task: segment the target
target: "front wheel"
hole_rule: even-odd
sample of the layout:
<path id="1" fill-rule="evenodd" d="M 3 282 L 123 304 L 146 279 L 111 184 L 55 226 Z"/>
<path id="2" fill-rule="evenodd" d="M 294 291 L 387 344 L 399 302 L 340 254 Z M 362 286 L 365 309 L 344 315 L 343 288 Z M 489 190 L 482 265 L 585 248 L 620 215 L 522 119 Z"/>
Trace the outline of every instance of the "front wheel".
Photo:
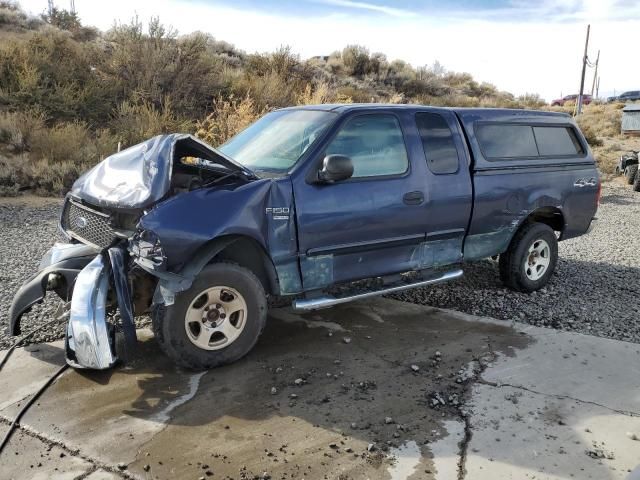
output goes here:
<path id="1" fill-rule="evenodd" d="M 504 284 L 513 290 L 530 293 L 544 287 L 548 282 L 557 264 L 558 252 L 558 243 L 555 233 L 548 225 L 540 223 L 529 223 L 521 228 L 513 238 L 507 251 L 500 255 L 499 264 L 500 277 Z"/>
<path id="2" fill-rule="evenodd" d="M 179 365 L 189 369 L 198 370 L 207 369 L 231 363 L 243 357 L 253 348 L 266 323 L 267 307 L 266 295 L 260 281 L 250 270 L 234 264 L 224 263 L 217 263 L 208 266 L 198 275 L 191 288 L 177 295 L 174 304 L 169 306 L 159 306 L 154 310 L 153 319 L 154 334 L 162 350 Z"/>

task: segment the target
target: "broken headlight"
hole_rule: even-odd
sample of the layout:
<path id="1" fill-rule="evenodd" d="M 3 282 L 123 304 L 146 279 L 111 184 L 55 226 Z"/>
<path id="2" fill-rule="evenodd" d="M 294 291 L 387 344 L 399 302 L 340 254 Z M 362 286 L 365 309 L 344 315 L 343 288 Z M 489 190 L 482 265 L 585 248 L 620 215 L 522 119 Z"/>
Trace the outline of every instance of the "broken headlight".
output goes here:
<path id="1" fill-rule="evenodd" d="M 144 268 L 154 270 L 165 270 L 166 259 L 158 236 L 153 232 L 147 230 L 143 230 L 136 233 L 129 243 L 129 252 L 135 259 L 138 264 Z"/>

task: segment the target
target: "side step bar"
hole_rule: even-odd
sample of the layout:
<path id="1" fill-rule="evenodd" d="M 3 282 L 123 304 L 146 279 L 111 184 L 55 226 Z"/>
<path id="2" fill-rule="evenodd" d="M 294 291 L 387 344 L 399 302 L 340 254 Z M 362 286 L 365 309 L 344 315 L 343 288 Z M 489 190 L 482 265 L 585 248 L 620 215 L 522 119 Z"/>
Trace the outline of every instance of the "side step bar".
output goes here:
<path id="1" fill-rule="evenodd" d="M 301 311 L 307 311 L 330 307 L 336 305 L 385 294 L 392 293 L 425 286 L 432 285 L 456 279 L 462 276 L 464 272 L 460 269 L 446 272 L 436 277 L 412 283 L 398 285 L 381 289 L 343 297 L 335 297 L 326 295 L 309 299 L 298 299 L 294 301 L 292 305 L 294 310 Z"/>

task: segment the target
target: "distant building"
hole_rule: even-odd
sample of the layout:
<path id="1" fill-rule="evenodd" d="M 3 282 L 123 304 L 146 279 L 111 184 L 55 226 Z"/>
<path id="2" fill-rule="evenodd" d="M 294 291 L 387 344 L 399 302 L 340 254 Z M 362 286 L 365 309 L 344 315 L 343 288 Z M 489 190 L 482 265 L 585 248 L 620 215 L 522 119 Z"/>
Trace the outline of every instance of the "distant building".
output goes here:
<path id="1" fill-rule="evenodd" d="M 636 136 L 640 136 L 640 104 L 629 104 L 624 107 L 623 111 L 622 120 L 621 133 L 625 135 Z"/>

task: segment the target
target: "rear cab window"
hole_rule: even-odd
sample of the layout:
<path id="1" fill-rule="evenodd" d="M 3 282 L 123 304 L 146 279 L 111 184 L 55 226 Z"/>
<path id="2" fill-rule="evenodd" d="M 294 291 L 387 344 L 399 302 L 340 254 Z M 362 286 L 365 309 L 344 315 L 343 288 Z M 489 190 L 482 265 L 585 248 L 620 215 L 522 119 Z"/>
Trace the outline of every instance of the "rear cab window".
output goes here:
<path id="1" fill-rule="evenodd" d="M 420 112 L 415 115 L 416 123 L 422 143 L 425 156 L 428 167 L 435 175 L 457 173 L 459 164 L 458 151 L 455 144 L 452 131 L 444 117 L 440 114 L 428 112 Z"/>
<path id="2" fill-rule="evenodd" d="M 543 159 L 551 157 L 583 157 L 586 153 L 573 127 L 565 125 L 549 125 L 494 123 L 479 123 L 475 128 L 476 137 L 483 154 L 487 160 L 515 159 Z"/>

